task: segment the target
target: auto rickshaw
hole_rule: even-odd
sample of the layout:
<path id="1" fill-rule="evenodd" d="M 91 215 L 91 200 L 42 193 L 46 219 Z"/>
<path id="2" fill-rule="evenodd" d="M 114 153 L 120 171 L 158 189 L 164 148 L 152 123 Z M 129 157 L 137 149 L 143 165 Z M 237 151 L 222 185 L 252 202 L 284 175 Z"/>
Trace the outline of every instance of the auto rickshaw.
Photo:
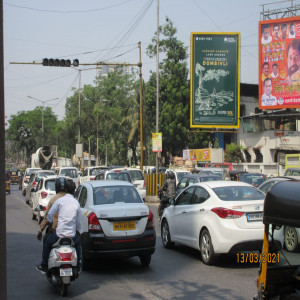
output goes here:
<path id="1" fill-rule="evenodd" d="M 259 258 L 260 262 L 259 274 L 257 278 L 257 288 L 258 294 L 252 299 L 300 299 L 300 181 L 283 181 L 274 185 L 266 195 L 264 205 L 263 222 L 265 226 L 264 235 L 263 248 Z M 295 247 L 290 247 L 292 243 Z"/>
<path id="2" fill-rule="evenodd" d="M 5 173 L 5 192 L 9 192 L 7 193 L 10 194 L 10 174 L 8 170 L 6 170 Z"/>
<path id="3" fill-rule="evenodd" d="M 18 184 L 19 177 L 18 173 L 20 172 L 17 170 L 11 170 L 10 173 L 10 179 L 12 184 Z"/>

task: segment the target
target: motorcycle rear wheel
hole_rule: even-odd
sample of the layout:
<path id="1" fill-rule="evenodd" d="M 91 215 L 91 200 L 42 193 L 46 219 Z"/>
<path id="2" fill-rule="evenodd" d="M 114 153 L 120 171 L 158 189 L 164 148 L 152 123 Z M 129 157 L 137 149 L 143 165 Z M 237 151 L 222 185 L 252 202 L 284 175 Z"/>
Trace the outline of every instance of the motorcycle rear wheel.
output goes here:
<path id="1" fill-rule="evenodd" d="M 66 297 L 68 293 L 68 284 L 61 283 L 60 288 L 60 293 L 62 297 Z"/>

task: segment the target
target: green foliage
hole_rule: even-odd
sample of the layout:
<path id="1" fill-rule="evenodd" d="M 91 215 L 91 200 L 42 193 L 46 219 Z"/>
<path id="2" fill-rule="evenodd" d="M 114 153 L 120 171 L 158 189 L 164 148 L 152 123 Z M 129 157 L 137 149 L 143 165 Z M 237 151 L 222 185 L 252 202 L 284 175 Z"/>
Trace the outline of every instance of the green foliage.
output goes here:
<path id="1" fill-rule="evenodd" d="M 243 150 L 243 147 L 240 145 L 235 144 L 231 143 L 232 144 L 227 145 L 225 150 L 224 157 L 226 162 L 233 162 L 235 163 L 244 162 L 244 159 L 241 150 Z"/>
<path id="2" fill-rule="evenodd" d="M 28 112 L 24 111 L 20 111 L 17 115 L 12 115 L 9 121 L 8 120 L 9 126 L 7 130 L 7 139 L 11 141 L 11 146 L 10 150 L 12 158 L 17 153 L 25 150 L 27 155 L 27 159 L 30 160 L 31 154 L 35 152 L 38 148 L 44 145 L 53 145 L 53 141 L 55 140 L 55 133 L 57 121 L 57 117 L 53 113 L 51 108 L 46 107 L 44 111 L 44 136 L 43 138 L 42 125 L 42 107 L 38 107 L 33 110 Z"/>
<path id="3" fill-rule="evenodd" d="M 187 50 L 183 43 L 176 38 L 176 29 L 170 19 L 166 18 L 166 24 L 158 30 L 161 32 L 159 44 L 159 50 L 165 57 L 160 64 L 159 107 L 159 129 L 162 133 L 163 141 L 163 155 L 166 156 L 167 152 L 171 153 L 173 156 L 178 155 L 182 156 L 182 150 L 188 146 L 190 148 L 201 148 L 207 146 L 208 143 L 207 134 L 201 133 L 202 132 L 194 133 L 190 131 L 189 117 L 190 107 L 189 103 L 190 99 L 190 88 L 188 78 L 188 70 L 186 61 L 188 57 Z M 156 92 L 156 74 L 152 73 L 149 81 L 146 85 L 144 97 L 146 105 L 146 120 L 150 130 L 155 133 Z M 156 56 L 156 35 L 152 40 L 153 44 L 149 45 L 147 49 L 147 54 L 151 57 Z M 146 134 L 150 137 L 150 131 Z"/>

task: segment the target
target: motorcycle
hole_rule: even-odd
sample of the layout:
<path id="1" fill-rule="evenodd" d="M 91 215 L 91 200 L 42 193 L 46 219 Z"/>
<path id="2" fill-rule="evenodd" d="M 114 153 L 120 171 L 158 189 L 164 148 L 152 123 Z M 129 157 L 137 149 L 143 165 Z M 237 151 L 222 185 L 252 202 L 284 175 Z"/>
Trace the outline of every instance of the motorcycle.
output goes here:
<path id="1" fill-rule="evenodd" d="M 168 207 L 170 205 L 169 202 L 168 196 L 166 192 L 162 190 L 158 189 L 158 196 L 160 200 L 160 203 L 158 209 L 158 216 L 160 221 L 162 216 L 163 215 L 164 209 Z M 159 188 L 159 185 L 158 186 Z"/>
<path id="2" fill-rule="evenodd" d="M 46 276 L 49 282 L 60 291 L 61 296 L 66 297 L 68 293 L 68 288 L 70 284 L 70 281 L 73 281 L 78 278 L 77 260 L 77 256 L 74 241 L 70 238 L 60 238 L 52 247 L 48 261 L 48 270 Z"/>

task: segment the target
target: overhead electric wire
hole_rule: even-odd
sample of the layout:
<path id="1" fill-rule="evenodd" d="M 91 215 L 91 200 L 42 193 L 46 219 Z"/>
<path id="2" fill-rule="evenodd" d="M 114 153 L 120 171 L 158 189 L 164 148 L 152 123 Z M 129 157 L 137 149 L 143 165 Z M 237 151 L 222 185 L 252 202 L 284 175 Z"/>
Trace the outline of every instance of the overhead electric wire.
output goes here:
<path id="1" fill-rule="evenodd" d="M 133 23 L 128 30 L 124 34 L 118 34 L 119 37 L 121 35 L 121 37 L 115 44 L 114 48 L 117 48 L 124 40 L 128 39 L 130 35 L 135 29 L 151 6 L 154 0 L 149 0 L 135 16 L 129 24 Z M 104 56 L 102 59 L 98 59 L 99 55 L 97 55 L 94 59 L 94 60 L 98 60 L 97 59 L 102 61 L 106 60 L 105 55 Z M 108 47 L 117 39 L 113 39 L 108 45 L 107 47 Z M 112 55 L 111 51 L 109 54 Z"/>
<path id="2" fill-rule="evenodd" d="M 98 8 L 86 10 L 74 11 L 64 11 L 54 10 L 38 9 L 30 7 L 21 6 L 12 4 L 7 2 L 4 2 L 4 4 L 9 6 L 24 9 L 31 10 L 40 12 L 55 13 L 69 14 L 70 13 L 87 13 L 99 11 L 107 10 L 107 9 L 123 5 L 134 0 L 128 0 L 121 3 L 117 4 L 102 8 Z"/>

